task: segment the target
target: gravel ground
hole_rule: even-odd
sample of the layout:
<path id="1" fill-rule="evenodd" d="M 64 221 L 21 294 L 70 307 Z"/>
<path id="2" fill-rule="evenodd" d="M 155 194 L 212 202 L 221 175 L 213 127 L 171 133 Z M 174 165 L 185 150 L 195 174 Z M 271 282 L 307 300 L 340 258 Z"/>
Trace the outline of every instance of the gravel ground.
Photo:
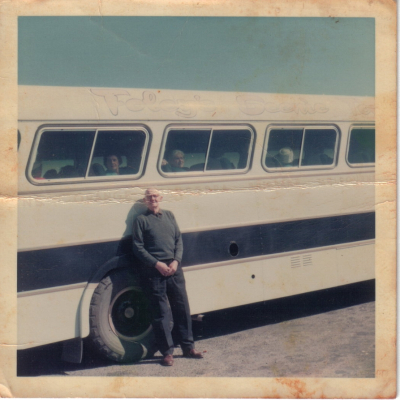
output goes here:
<path id="1" fill-rule="evenodd" d="M 18 376 L 56 375 L 83 376 L 160 376 L 185 377 L 191 376 L 216 377 L 346 377 L 362 378 L 374 377 L 375 363 L 375 305 L 373 291 L 373 282 L 366 283 L 283 299 L 207 314 L 203 323 L 194 323 L 194 330 L 197 349 L 204 352 L 204 359 L 200 360 L 183 359 L 179 347 L 175 352 L 175 364 L 172 368 L 160 366 L 161 355 L 157 353 L 154 359 L 145 360 L 136 364 L 114 364 L 100 359 L 89 352 L 85 352 L 83 362 L 79 364 L 69 364 L 59 360 L 60 345 L 56 344 L 18 352 Z"/>

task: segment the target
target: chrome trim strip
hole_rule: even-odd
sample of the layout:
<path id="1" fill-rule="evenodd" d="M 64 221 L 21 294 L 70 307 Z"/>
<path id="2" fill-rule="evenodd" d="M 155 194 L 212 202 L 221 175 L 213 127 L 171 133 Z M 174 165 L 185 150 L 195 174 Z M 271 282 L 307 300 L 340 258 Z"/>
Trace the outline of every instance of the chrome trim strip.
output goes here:
<path id="1" fill-rule="evenodd" d="M 20 298 L 33 296 L 46 294 L 64 291 L 66 291 L 85 288 L 87 286 L 87 282 L 84 282 L 80 283 L 63 286 L 60 286 L 42 289 L 39 289 L 25 292 L 21 292 L 17 293 L 17 298 Z"/>

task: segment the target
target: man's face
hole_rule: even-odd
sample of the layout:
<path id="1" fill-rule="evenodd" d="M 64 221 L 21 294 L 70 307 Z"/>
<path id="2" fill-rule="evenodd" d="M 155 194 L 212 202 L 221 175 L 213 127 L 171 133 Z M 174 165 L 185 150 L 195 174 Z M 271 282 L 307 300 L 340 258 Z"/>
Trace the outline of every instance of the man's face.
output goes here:
<path id="1" fill-rule="evenodd" d="M 176 167 L 183 168 L 184 164 L 184 154 L 182 153 L 177 153 L 172 157 L 171 161 L 171 165 Z"/>
<path id="2" fill-rule="evenodd" d="M 113 155 L 107 157 L 106 164 L 107 169 L 111 171 L 118 172 L 119 168 L 119 161 L 117 156 Z"/>
<path id="3" fill-rule="evenodd" d="M 158 210 L 162 199 L 162 197 L 157 190 L 151 189 L 150 189 L 146 191 L 145 198 L 145 202 L 148 209 L 153 212 Z"/>

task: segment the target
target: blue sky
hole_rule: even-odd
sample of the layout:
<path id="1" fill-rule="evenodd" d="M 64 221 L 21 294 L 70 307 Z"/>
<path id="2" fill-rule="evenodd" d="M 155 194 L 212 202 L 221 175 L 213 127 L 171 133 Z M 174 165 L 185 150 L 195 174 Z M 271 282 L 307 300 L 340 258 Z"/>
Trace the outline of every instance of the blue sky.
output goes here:
<path id="1" fill-rule="evenodd" d="M 374 96 L 375 54 L 375 20 L 371 18 L 335 18 L 181 17 L 18 17 L 19 46 L 18 79 L 21 85 L 75 86 L 207 90 L 349 95 Z"/>

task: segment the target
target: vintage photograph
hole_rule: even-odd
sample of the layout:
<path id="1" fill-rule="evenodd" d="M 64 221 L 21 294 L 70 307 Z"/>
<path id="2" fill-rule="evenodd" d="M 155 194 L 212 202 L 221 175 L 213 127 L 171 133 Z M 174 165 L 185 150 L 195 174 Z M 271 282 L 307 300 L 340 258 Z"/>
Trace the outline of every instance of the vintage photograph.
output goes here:
<path id="1" fill-rule="evenodd" d="M 270 378 L 288 390 L 285 397 L 330 397 L 305 385 L 304 379 L 361 379 L 368 382 L 384 376 L 377 350 L 382 335 L 377 327 L 379 288 L 376 259 L 382 250 L 376 244 L 379 208 L 376 165 L 381 155 L 377 141 L 376 45 L 377 19 L 370 16 L 195 15 L 17 15 L 17 58 L 18 102 L 17 184 L 16 327 L 15 370 L 16 378 L 33 382 L 50 377 L 85 378 L 89 382 L 137 378 L 139 397 L 213 397 L 213 392 L 202 389 L 177 393 L 170 388 L 163 392 L 140 390 L 147 378 L 182 378 L 182 388 L 199 378 Z M 92 395 L 106 398 L 111 392 L 99 390 Z"/>
<path id="2" fill-rule="evenodd" d="M 375 21 L 371 18 L 63 17 L 19 17 L 19 111 L 18 340 L 30 347 L 62 342 L 62 359 L 79 364 L 90 347 L 83 374 L 173 375 L 190 376 L 279 376 L 374 377 L 374 261 L 375 223 L 374 174 L 375 155 L 374 48 Z M 27 362 L 37 375 L 41 371 L 23 350 L 17 368 L 28 375 Z M 232 329 L 216 330 L 206 313 L 229 309 L 217 315 Z M 97 362 L 97 357 L 120 363 L 143 362 L 128 368 Z M 198 351 L 194 344 L 192 318 L 200 329 Z M 80 367 L 64 366 L 67 374 L 76 374 Z M 61 364 L 54 370 L 45 367 L 44 374 L 61 373 Z M 288 313 L 296 302 L 308 304 Z M 279 328 L 281 341 L 270 340 Z M 266 302 L 290 296 L 292 301 Z M 179 367 L 168 372 L 158 365 Z M 231 345 L 221 347 L 221 339 Z"/>

